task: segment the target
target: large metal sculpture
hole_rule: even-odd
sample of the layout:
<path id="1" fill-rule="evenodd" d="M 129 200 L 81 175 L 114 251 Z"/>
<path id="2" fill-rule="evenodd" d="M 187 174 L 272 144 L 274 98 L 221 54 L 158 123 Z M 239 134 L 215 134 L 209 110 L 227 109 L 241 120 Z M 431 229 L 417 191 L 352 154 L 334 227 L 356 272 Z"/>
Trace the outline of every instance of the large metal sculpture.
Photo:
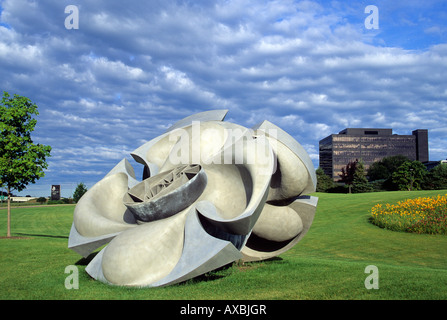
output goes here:
<path id="1" fill-rule="evenodd" d="M 143 180 L 138 181 L 129 162 L 125 158 L 82 197 L 75 208 L 68 247 L 86 257 L 103 245 L 107 244 L 87 265 L 86 272 L 95 279 L 114 285 L 146 287 L 163 286 L 180 282 L 200 275 L 240 259 L 250 261 L 267 259 L 278 255 L 290 249 L 307 233 L 313 220 L 318 198 L 306 195 L 315 191 L 316 179 L 314 168 L 308 155 L 299 143 L 288 134 L 270 122 L 265 121 L 251 129 L 223 121 L 228 110 L 215 110 L 195 114 L 178 122 L 162 135 L 146 143 L 131 154 L 136 161 L 144 165 Z"/>

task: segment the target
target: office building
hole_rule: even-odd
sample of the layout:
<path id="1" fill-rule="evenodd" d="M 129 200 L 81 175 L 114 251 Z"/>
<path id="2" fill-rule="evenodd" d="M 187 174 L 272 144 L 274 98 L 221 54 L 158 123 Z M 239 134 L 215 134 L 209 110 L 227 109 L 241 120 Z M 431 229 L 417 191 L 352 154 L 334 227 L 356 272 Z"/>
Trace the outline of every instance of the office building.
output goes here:
<path id="1" fill-rule="evenodd" d="M 392 129 L 362 128 L 346 128 L 337 134 L 333 134 L 319 141 L 319 165 L 328 176 L 332 177 L 335 181 L 339 180 L 339 176 L 343 167 L 345 167 L 348 163 L 357 160 L 362 160 L 366 170 L 373 163 L 380 160 L 385 157 L 399 155 L 403 155 L 407 157 L 411 160 L 418 160 L 423 163 L 429 161 L 428 150 L 428 130 L 424 129 L 413 130 L 412 135 L 401 135 L 393 134 Z"/>

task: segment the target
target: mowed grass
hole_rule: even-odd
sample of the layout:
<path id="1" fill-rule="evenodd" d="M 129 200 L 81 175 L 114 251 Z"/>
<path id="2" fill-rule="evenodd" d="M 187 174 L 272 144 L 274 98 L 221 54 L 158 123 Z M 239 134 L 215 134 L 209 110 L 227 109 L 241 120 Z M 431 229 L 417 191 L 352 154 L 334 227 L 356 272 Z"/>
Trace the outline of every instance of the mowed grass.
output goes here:
<path id="1" fill-rule="evenodd" d="M 447 235 L 423 235 L 385 230 L 371 224 L 368 220 L 371 207 L 378 203 L 394 203 L 404 199 L 445 194 L 445 191 L 414 191 L 358 194 L 315 194 L 319 199 L 318 209 L 310 231 L 294 248 L 276 258 L 266 261 L 241 264 L 235 263 L 197 278 L 180 284 L 162 288 L 148 288 L 142 289 L 108 286 L 90 278 L 84 271 L 88 261 L 67 248 L 68 236 L 72 221 L 73 205 L 35 208 L 13 208 L 12 213 L 12 235 L 23 239 L 0 239 L 0 299 L 97 299 L 226 300 L 290 300 L 305 299 L 332 300 L 347 299 L 386 300 L 393 299 L 430 300 L 447 299 Z M 75 264 L 79 270 L 79 289 L 65 289 L 65 267 Z M 369 274 L 364 271 L 368 265 L 377 266 L 379 274 L 379 289 L 365 289 L 365 280 Z M 0 236 L 6 236 L 6 210 L 2 209 L 0 213 Z"/>

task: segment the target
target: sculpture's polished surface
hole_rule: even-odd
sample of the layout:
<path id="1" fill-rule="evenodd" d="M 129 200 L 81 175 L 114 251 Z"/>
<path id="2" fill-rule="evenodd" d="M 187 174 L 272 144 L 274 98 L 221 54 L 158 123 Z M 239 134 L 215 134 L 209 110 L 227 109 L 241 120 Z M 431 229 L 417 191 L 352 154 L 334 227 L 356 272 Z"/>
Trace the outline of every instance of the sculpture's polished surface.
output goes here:
<path id="1" fill-rule="evenodd" d="M 247 261 L 267 259 L 279 255 L 294 246 L 309 230 L 316 210 L 317 198 L 306 195 L 315 191 L 316 179 L 314 168 L 308 155 L 298 142 L 281 129 L 267 121 L 251 129 L 223 121 L 227 110 L 216 110 L 196 114 L 177 122 L 165 133 L 141 146 L 130 155 L 144 166 L 143 181 L 138 181 L 129 162 L 125 158 L 80 199 L 74 211 L 74 217 L 69 239 L 69 247 L 85 257 L 103 245 L 107 244 L 90 262 L 86 270 L 92 277 L 104 282 L 117 285 L 146 287 L 173 284 L 189 279 L 240 259 Z"/>

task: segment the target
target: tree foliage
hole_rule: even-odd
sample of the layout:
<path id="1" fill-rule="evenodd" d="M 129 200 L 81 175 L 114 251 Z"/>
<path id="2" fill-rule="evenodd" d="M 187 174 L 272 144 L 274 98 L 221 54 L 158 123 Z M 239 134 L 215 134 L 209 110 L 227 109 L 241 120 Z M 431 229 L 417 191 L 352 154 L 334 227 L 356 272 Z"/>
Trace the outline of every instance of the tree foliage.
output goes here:
<path id="1" fill-rule="evenodd" d="M 32 115 L 38 115 L 37 106 L 31 102 L 29 98 L 16 95 L 12 97 L 5 91 L 0 107 L 0 175 L 2 183 L 12 190 L 22 191 L 30 183 L 35 183 L 37 180 L 45 175 L 44 171 L 48 166 L 45 160 L 50 155 L 51 147 L 33 143 L 31 133 L 34 129 L 37 122 Z"/>
<path id="2" fill-rule="evenodd" d="M 23 191 L 29 183 L 34 183 L 39 179 L 45 175 L 44 171 L 48 166 L 45 158 L 50 156 L 51 147 L 33 143 L 30 132 L 34 131 L 37 121 L 33 116 L 38 114 L 37 105 L 32 103 L 30 99 L 22 96 L 16 95 L 12 97 L 4 91 L 0 106 L 0 184 L 7 187 L 9 205 L 10 201 L 11 190 Z M 8 236 L 10 236 L 10 206 L 8 205 Z"/>
<path id="3" fill-rule="evenodd" d="M 73 197 L 74 202 L 76 202 L 77 203 L 82 196 L 87 192 L 87 188 L 82 182 L 78 184 L 74 192 Z"/>
<path id="4" fill-rule="evenodd" d="M 398 167 L 397 171 L 393 173 L 392 178 L 393 176 L 393 182 L 398 184 L 400 190 L 406 190 L 410 191 L 415 190 L 421 190 L 421 183 L 423 182 L 426 171 L 425 166 L 421 162 L 417 161 L 406 161 Z"/>
<path id="5" fill-rule="evenodd" d="M 350 162 L 346 165 L 347 166 L 342 168 L 341 174 L 339 175 L 340 179 L 339 181 L 345 183 L 349 188 L 349 193 L 351 193 L 351 189 L 354 179 L 357 166 L 358 162 L 358 158 L 354 161 Z"/>
<path id="6" fill-rule="evenodd" d="M 319 192 L 326 192 L 331 189 L 335 187 L 335 183 L 333 181 L 329 176 L 324 173 L 323 169 L 319 167 L 316 171 L 317 182 L 316 191 Z"/>
<path id="7" fill-rule="evenodd" d="M 353 193 L 371 192 L 373 189 L 371 185 L 370 185 L 367 178 L 366 177 L 366 172 L 364 168 L 363 161 L 359 160 L 361 161 L 357 161 L 356 168 L 353 175 L 352 190 Z"/>
<path id="8" fill-rule="evenodd" d="M 398 155 L 394 156 L 390 156 L 382 158 L 382 159 L 371 164 L 368 170 L 368 174 L 370 181 L 380 180 L 384 179 L 388 179 L 397 169 L 404 162 L 409 160 L 408 158 L 402 155 Z"/>
<path id="9" fill-rule="evenodd" d="M 339 181 L 345 183 L 348 187 L 348 193 L 355 192 L 353 193 L 369 192 L 373 191 L 373 187 L 368 181 L 363 163 L 363 161 L 356 159 L 357 160 L 347 163 L 346 167 L 342 168 L 342 173 L 339 175 L 341 179 Z"/>
<path id="10" fill-rule="evenodd" d="M 398 184 L 395 183 L 394 184 L 392 174 L 397 171 L 400 165 L 409 160 L 406 156 L 400 155 L 385 157 L 380 160 L 371 164 L 368 170 L 367 175 L 369 177 L 369 181 L 383 181 L 381 184 L 381 188 L 388 190 L 398 190 L 399 188 Z"/>
<path id="11" fill-rule="evenodd" d="M 432 189 L 436 190 L 447 189 L 447 163 L 440 163 L 429 172 L 427 174 L 425 178 L 424 184 L 424 188 L 427 189 Z"/>
<path id="12" fill-rule="evenodd" d="M 45 197 L 39 197 L 36 201 L 41 204 L 45 203 L 47 200 Z"/>

